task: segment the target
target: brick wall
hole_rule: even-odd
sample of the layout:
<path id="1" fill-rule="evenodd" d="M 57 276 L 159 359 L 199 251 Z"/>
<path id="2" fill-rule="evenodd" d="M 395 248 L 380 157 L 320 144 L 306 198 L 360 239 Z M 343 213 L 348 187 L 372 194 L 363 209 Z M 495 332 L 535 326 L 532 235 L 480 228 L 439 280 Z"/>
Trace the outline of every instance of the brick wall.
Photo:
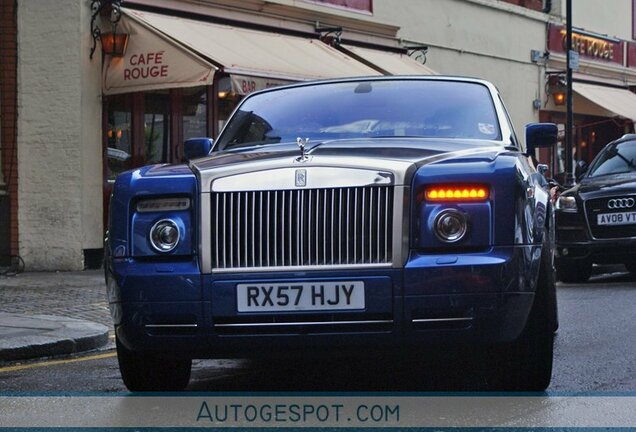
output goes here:
<path id="1" fill-rule="evenodd" d="M 88 32 L 88 26 L 83 27 L 82 10 L 89 2 L 74 0 L 18 0 L 18 110 L 17 135 L 19 178 L 18 193 L 19 199 L 18 218 L 20 231 L 19 252 L 29 270 L 79 270 L 83 269 L 82 178 L 82 76 L 81 57 L 84 53 L 82 35 Z"/>
<path id="2" fill-rule="evenodd" d="M 9 247 L 11 254 L 18 254 L 18 228 L 17 224 L 18 200 L 17 192 L 18 186 L 17 148 L 16 144 L 17 130 L 17 39 L 16 0 L 1 0 L 0 5 L 0 132 L 1 153 L 0 157 L 2 176 L 9 194 L 10 216 L 8 221 L 2 220 L 0 223 L 7 223 L 11 226 L 8 231 L 10 232 Z"/>

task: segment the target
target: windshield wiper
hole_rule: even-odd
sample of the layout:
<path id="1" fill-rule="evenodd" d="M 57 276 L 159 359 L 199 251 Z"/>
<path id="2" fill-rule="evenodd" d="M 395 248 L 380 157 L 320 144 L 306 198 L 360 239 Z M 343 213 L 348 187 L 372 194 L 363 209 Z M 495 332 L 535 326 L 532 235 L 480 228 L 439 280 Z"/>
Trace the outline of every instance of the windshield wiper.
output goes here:
<path id="1" fill-rule="evenodd" d="M 632 170 L 636 170 L 636 165 L 633 161 L 633 160 L 628 159 L 619 152 L 618 149 L 614 148 L 614 149 L 609 150 L 610 155 L 615 156 L 617 156 L 625 162 Z"/>

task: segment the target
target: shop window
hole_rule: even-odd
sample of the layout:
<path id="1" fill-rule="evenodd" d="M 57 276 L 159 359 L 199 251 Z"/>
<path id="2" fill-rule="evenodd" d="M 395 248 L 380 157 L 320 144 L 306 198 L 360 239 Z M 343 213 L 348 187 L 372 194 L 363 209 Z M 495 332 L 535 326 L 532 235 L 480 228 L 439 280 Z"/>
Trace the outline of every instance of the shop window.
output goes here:
<path id="1" fill-rule="evenodd" d="M 245 96 L 246 95 L 237 94 L 233 88 L 232 82 L 229 76 L 224 76 L 218 80 L 217 89 L 218 110 L 217 113 L 217 124 L 218 132 L 220 132 L 234 110 Z"/>
<path id="2" fill-rule="evenodd" d="M 191 138 L 207 136 L 207 87 L 184 88 L 181 101 L 183 117 L 183 140 Z"/>
<path id="3" fill-rule="evenodd" d="M 170 149 L 170 96 L 168 91 L 163 92 L 149 93 L 144 94 L 144 148 L 145 164 L 163 163 L 169 161 Z"/>
<path id="4" fill-rule="evenodd" d="M 145 165 L 160 163 L 179 163 L 182 159 L 182 148 L 183 140 L 194 137 L 208 136 L 208 124 L 211 120 L 213 111 L 209 106 L 212 86 L 201 86 L 187 89 L 170 89 L 148 92 L 139 92 L 105 97 L 103 115 L 103 139 L 105 149 L 104 170 L 104 226 L 107 226 L 109 201 L 115 179 L 122 172 Z"/>
<path id="5" fill-rule="evenodd" d="M 107 164 L 107 180 L 114 180 L 119 173 L 132 168 L 133 153 L 132 146 L 132 111 L 130 98 L 123 95 L 109 98 L 107 106 L 107 128 L 106 132 L 107 148 L 106 152 Z"/>
<path id="6" fill-rule="evenodd" d="M 232 94 L 230 94 L 219 100 L 218 105 L 218 131 L 220 132 L 229 118 L 231 114 L 238 105 L 244 96 Z"/>

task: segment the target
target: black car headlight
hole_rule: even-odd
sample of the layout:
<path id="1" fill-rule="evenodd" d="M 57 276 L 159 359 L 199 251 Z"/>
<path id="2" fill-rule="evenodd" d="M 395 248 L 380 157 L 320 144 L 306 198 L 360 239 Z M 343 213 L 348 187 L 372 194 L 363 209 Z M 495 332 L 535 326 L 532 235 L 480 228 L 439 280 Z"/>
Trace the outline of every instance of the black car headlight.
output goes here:
<path id="1" fill-rule="evenodd" d="M 556 203 L 556 210 L 559 211 L 575 213 L 579 210 L 578 209 L 575 197 L 571 196 L 565 196 L 561 195 L 558 199 Z"/>

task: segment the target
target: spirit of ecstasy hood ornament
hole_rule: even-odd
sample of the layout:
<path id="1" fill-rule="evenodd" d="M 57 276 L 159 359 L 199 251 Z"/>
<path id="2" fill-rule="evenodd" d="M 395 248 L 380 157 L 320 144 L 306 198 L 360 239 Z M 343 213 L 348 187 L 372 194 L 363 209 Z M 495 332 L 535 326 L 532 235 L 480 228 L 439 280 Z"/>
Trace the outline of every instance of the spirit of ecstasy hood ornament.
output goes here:
<path id="1" fill-rule="evenodd" d="M 299 162 L 304 162 L 308 160 L 309 158 L 306 153 L 305 151 L 305 147 L 309 141 L 309 138 L 305 138 L 304 141 L 301 137 L 297 137 L 297 144 L 299 147 L 301 152 L 301 156 L 296 159 Z"/>

